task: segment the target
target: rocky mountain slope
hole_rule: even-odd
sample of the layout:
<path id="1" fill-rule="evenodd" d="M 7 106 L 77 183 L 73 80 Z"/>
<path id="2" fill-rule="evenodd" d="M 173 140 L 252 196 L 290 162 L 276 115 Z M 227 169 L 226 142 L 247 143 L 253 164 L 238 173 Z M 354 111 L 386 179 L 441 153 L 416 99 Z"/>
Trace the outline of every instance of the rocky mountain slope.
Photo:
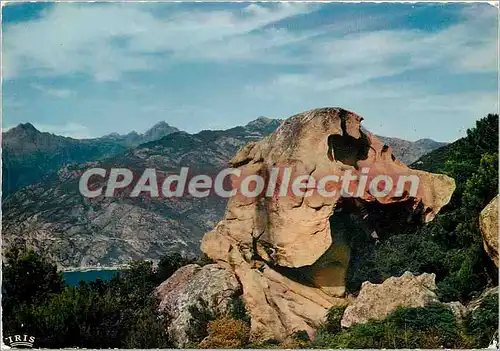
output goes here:
<path id="1" fill-rule="evenodd" d="M 140 174 L 147 168 L 154 168 L 168 172 L 178 173 L 181 167 L 188 167 L 195 173 L 213 173 L 227 166 L 227 161 L 243 146 L 249 142 L 259 140 L 278 126 L 279 121 L 260 119 L 242 127 L 238 127 L 223 131 L 204 131 L 193 135 L 183 132 L 176 132 L 156 141 L 143 144 L 125 153 L 96 162 L 66 166 L 37 184 L 22 189 L 10 196 L 3 204 L 3 231 L 4 245 L 14 242 L 24 242 L 47 254 L 63 267 L 94 266 L 98 263 L 107 266 L 122 264 L 134 259 L 157 259 L 166 253 L 177 252 L 191 256 L 199 254 L 199 240 L 203 234 L 213 228 L 224 212 L 225 201 L 217 197 L 197 198 L 184 197 L 173 199 L 150 199 L 142 197 L 110 198 L 101 197 L 90 199 L 83 197 L 78 190 L 79 177 L 85 169 L 92 167 L 126 167 Z"/>
<path id="2" fill-rule="evenodd" d="M 432 151 L 447 145 L 447 143 L 442 142 L 438 142 L 431 139 L 420 139 L 414 142 L 409 141 L 397 138 L 380 136 L 376 136 L 389 146 L 394 150 L 394 156 L 401 161 L 406 164 L 411 164 L 417 160 L 424 155 L 425 155 Z"/>
<path id="3" fill-rule="evenodd" d="M 91 160 L 95 160 L 123 152 L 126 148 L 121 144 L 108 140 L 79 140 L 38 131 L 31 123 L 21 124 L 3 133 L 2 138 L 2 166 L 3 170 L 2 177 L 2 192 L 4 197 L 24 186 L 38 182 L 47 174 L 53 172 L 63 165 L 69 163 L 79 163 Z"/>
<path id="4" fill-rule="evenodd" d="M 123 153 L 129 148 L 148 141 L 157 140 L 171 133 L 178 131 L 178 129 L 169 125 L 165 122 L 160 122 L 151 128 L 143 134 L 133 132 L 126 135 L 113 134 L 101 138 L 87 139 L 75 139 L 38 131 L 31 123 L 21 124 L 3 133 L 2 138 L 2 145 L 3 149 L 2 156 L 3 164 L 2 191 L 4 197 L 27 185 L 40 182 L 44 176 L 57 170 L 64 165 L 98 160 Z"/>

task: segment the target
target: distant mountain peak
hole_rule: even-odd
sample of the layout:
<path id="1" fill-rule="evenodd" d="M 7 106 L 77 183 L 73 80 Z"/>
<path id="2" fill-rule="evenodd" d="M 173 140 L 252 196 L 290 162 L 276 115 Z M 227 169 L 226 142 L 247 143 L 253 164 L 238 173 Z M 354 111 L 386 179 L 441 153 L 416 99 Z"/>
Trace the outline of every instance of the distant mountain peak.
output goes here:
<path id="1" fill-rule="evenodd" d="M 128 136 L 132 136 L 137 137 L 139 136 L 139 132 L 138 134 L 135 130 L 133 131 L 132 131 L 125 135 Z"/>
<path id="2" fill-rule="evenodd" d="M 161 121 L 155 124 L 144 133 L 144 135 L 147 135 L 153 133 L 157 131 L 171 130 L 175 131 L 179 131 L 179 129 L 170 125 L 166 122 L 165 121 Z"/>
<path id="3" fill-rule="evenodd" d="M 6 133 L 13 134 L 17 134 L 21 133 L 25 134 L 26 133 L 31 134 L 36 133 L 40 133 L 40 131 L 34 127 L 34 125 L 28 122 L 26 123 L 21 123 L 15 127 L 8 130 Z"/>
<path id="4" fill-rule="evenodd" d="M 248 123 L 245 127 L 247 129 L 254 132 L 261 133 L 265 135 L 269 134 L 273 132 L 278 128 L 282 121 L 283 120 L 277 119 L 272 119 L 267 117 L 261 116 L 256 119 Z"/>
<path id="5" fill-rule="evenodd" d="M 104 136 L 102 139 L 111 139 L 118 142 L 123 143 L 121 144 L 134 147 L 141 144 L 160 139 L 168 135 L 179 131 L 179 129 L 170 125 L 164 121 L 160 121 L 154 125 L 145 132 L 141 134 L 135 131 L 132 131 L 126 134 L 112 133 Z"/>
<path id="6" fill-rule="evenodd" d="M 151 127 L 150 130 L 152 129 L 166 127 L 176 128 L 171 126 L 165 121 L 160 121 L 158 122 Z"/>
<path id="7" fill-rule="evenodd" d="M 144 142 L 152 141 L 154 140 L 158 140 L 164 137 L 165 136 L 179 131 L 179 129 L 175 127 L 171 126 L 166 122 L 165 121 L 161 121 L 157 123 L 152 127 L 146 131 L 143 135 Z"/>
<path id="8" fill-rule="evenodd" d="M 258 118 L 246 124 L 248 125 L 245 126 L 250 127 L 254 127 L 258 126 L 259 127 L 267 125 L 274 122 L 274 121 L 278 121 L 276 119 L 272 119 L 264 116 L 259 116 Z"/>

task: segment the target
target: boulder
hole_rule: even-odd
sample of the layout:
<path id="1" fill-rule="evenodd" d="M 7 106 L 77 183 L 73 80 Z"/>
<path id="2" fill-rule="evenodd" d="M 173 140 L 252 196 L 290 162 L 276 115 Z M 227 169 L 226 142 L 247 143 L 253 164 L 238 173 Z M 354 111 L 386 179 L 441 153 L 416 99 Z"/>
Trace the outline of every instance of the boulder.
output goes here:
<path id="1" fill-rule="evenodd" d="M 346 308 L 341 321 L 341 326 L 346 328 L 354 325 L 368 322 L 370 320 L 382 320 L 399 307 L 423 307 L 431 303 L 438 301 L 435 291 L 437 288 L 435 282 L 435 274 L 424 273 L 415 277 L 411 272 L 406 272 L 400 277 L 392 277 L 387 279 L 381 284 L 373 284 L 369 282 L 364 282 L 358 296 L 354 302 Z"/>
<path id="2" fill-rule="evenodd" d="M 498 222 L 498 194 L 481 212 L 479 221 L 481 230 L 483 237 L 483 245 L 485 250 L 491 258 L 498 268 L 499 263 L 498 252 L 498 244 L 499 246 L 498 237 L 499 233 Z"/>
<path id="3" fill-rule="evenodd" d="M 232 188 L 237 190 L 237 194 L 229 199 L 224 219 L 202 238 L 201 250 L 220 265 L 234 273 L 242 285 L 244 299 L 251 318 L 251 332 L 255 339 L 271 338 L 280 340 L 298 330 L 306 330 L 311 337 L 317 325 L 323 320 L 327 310 L 333 306 L 347 304 L 345 293 L 345 278 L 350 256 L 350 247 L 341 230 L 331 223 L 334 212 L 350 207 L 378 213 L 394 204 L 400 204 L 412 219 L 425 222 L 432 220 L 442 207 L 448 203 L 455 188 L 454 180 L 446 176 L 411 169 L 393 157 L 392 149 L 375 136 L 361 128 L 362 117 L 340 108 L 322 108 L 301 113 L 285 120 L 275 132 L 263 140 L 247 144 L 231 161 L 232 166 L 241 172 L 241 177 L 231 177 Z M 339 178 L 349 172 L 359 175 L 366 171 L 367 183 L 379 175 L 388 175 L 395 185 L 399 176 L 418 179 L 417 191 L 413 193 L 411 184 L 404 183 L 401 194 L 396 194 L 396 186 L 385 196 L 374 194 L 368 185 L 364 188 L 354 181 L 347 190 L 352 196 L 343 193 L 337 188 L 325 188 L 334 196 L 325 196 L 314 187 L 311 196 L 296 196 L 290 184 L 299 176 L 320 179 L 326 176 Z M 242 179 L 248 176 L 261 176 L 267 186 L 257 197 L 245 196 L 241 191 Z M 288 173 L 291 180 L 287 182 Z"/>
<path id="4" fill-rule="evenodd" d="M 157 287 L 156 292 L 160 302 L 159 307 L 161 311 L 166 313 L 171 319 L 168 332 L 177 346 L 182 347 L 193 341 L 189 339 L 187 332 L 189 328 L 189 322 L 192 317 L 189 311 L 189 307 L 195 305 L 199 306 L 199 299 L 205 301 L 212 315 L 225 315 L 228 311 L 232 297 L 241 292 L 241 287 L 233 273 L 220 267 L 216 264 L 210 264 L 202 267 L 196 264 L 190 264 L 179 269 L 167 280 Z"/>

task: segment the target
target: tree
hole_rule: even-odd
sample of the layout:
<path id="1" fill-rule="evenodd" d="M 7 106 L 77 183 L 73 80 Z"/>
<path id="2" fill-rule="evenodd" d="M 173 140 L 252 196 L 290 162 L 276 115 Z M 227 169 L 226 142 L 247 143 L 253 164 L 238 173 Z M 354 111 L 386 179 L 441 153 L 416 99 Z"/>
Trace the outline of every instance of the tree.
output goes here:
<path id="1" fill-rule="evenodd" d="M 15 247 L 6 251 L 6 261 L 4 265 L 3 305 L 4 331 L 9 334 L 17 334 L 21 332 L 36 336 L 36 347 L 48 348 L 82 347 L 87 348 L 168 348 L 172 346 L 167 335 L 168 317 L 158 311 L 158 301 L 154 292 L 156 285 L 156 274 L 151 262 L 143 261 L 133 262 L 128 270 L 119 274 L 108 281 L 99 280 L 89 283 L 82 282 L 76 287 L 65 286 L 61 274 L 57 272 L 56 266 L 50 263 L 45 257 L 32 251 Z M 23 330 L 18 329 L 23 324 Z"/>
<path id="2" fill-rule="evenodd" d="M 33 305 L 41 304 L 64 289 L 65 284 L 61 273 L 57 272 L 57 266 L 48 259 L 37 254 L 34 251 L 23 246 L 14 246 L 4 251 L 4 261 L 2 264 L 2 313 L 4 326 L 4 330 L 13 333 L 20 330 L 22 324 L 19 319 L 22 315 L 27 313 Z"/>
<path id="3" fill-rule="evenodd" d="M 159 284 L 166 280 L 176 272 L 179 268 L 188 264 L 193 261 L 184 257 L 178 253 L 174 253 L 172 254 L 163 256 L 159 261 L 156 273 L 156 282 Z"/>
<path id="4" fill-rule="evenodd" d="M 388 277 L 401 275 L 405 271 L 410 271 L 416 274 L 425 272 L 435 273 L 440 298 L 446 301 L 462 300 L 467 301 L 486 287 L 498 281 L 498 271 L 483 249 L 481 233 L 479 227 L 479 213 L 498 192 L 498 115 L 490 115 L 476 122 L 476 127 L 467 131 L 467 136 L 441 149 L 436 150 L 422 158 L 424 162 L 418 167 L 423 170 L 446 173 L 455 179 L 457 186 L 450 204 L 444 207 L 432 222 L 409 231 L 396 233 L 376 247 L 357 242 L 353 247 L 350 269 L 348 273 L 348 287 L 358 289 L 363 281 L 367 280 L 376 283 Z"/>

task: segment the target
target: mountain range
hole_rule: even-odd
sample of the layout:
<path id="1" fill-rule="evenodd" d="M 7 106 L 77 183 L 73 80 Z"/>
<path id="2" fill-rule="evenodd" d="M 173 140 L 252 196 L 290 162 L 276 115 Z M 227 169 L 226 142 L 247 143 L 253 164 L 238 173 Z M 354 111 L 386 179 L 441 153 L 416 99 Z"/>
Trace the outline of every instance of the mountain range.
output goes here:
<path id="1" fill-rule="evenodd" d="M 55 171 L 63 165 L 102 159 L 122 153 L 128 149 L 150 141 L 157 140 L 171 133 L 180 131 L 163 121 L 156 124 L 141 135 L 134 131 L 123 136 L 117 133 L 110 134 L 100 138 L 88 139 L 75 139 L 39 131 L 30 123 L 20 124 L 2 134 L 2 158 L 3 162 L 2 189 L 4 197 L 23 187 L 37 182 L 46 175 Z"/>
<path id="2" fill-rule="evenodd" d="M 31 123 L 23 124 L 3 133 L 3 231 L 4 245 L 15 242 L 23 242 L 50 256 L 62 267 L 116 266 L 136 259 L 158 259 L 166 253 L 179 252 L 186 256 L 195 256 L 199 254 L 199 241 L 205 232 L 210 231 L 223 215 L 227 200 L 213 197 L 201 198 L 153 199 L 142 197 L 85 198 L 79 192 L 78 185 L 79 177 L 85 169 L 91 167 L 114 168 L 119 167 L 128 168 L 140 174 L 147 167 L 177 173 L 181 167 L 189 167 L 191 171 L 213 174 L 227 166 L 229 161 L 238 150 L 249 142 L 259 140 L 275 131 L 282 120 L 260 117 L 246 125 L 224 130 L 207 130 L 194 134 L 184 132 L 161 121 L 143 134 L 133 132 L 125 135 L 113 134 L 93 139 L 73 139 L 39 131 Z M 395 138 L 379 137 L 387 144 L 392 147 L 395 157 L 408 164 L 429 152 L 446 144 L 424 139 L 413 142 Z"/>

